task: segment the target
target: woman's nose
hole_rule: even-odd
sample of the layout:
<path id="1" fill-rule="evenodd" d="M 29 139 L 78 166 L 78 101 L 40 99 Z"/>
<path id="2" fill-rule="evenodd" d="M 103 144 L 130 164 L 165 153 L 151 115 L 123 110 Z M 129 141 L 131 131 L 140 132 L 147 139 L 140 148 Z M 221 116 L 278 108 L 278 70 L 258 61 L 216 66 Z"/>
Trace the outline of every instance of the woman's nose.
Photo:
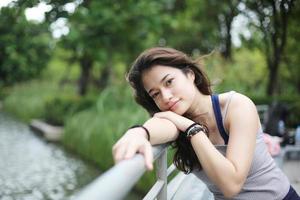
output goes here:
<path id="1" fill-rule="evenodd" d="M 162 98 L 164 102 L 164 103 L 168 103 L 172 97 L 172 94 L 170 90 L 163 90 L 161 91 L 162 95 Z"/>

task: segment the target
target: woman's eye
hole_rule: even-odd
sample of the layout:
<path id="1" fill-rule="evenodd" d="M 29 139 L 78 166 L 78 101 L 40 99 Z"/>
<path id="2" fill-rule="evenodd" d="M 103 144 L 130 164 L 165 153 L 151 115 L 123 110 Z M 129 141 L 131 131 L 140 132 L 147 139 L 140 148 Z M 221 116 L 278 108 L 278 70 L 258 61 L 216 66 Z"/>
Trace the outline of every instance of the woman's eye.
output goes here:
<path id="1" fill-rule="evenodd" d="M 151 96 L 153 99 L 157 97 L 159 93 L 157 92 L 155 93 Z"/>
<path id="2" fill-rule="evenodd" d="M 166 81 L 166 85 L 168 86 L 172 84 L 173 80 L 174 79 L 170 79 Z"/>

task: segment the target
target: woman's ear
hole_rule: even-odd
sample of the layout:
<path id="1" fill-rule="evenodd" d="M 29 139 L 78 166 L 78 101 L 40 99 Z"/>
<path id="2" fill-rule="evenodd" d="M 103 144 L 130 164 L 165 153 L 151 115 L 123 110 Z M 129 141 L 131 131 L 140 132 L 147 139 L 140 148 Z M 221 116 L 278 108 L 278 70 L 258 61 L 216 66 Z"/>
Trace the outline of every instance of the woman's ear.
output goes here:
<path id="1" fill-rule="evenodd" d="M 187 76 L 189 80 L 190 79 L 193 83 L 195 80 L 195 74 L 193 70 L 189 69 L 187 72 Z"/>

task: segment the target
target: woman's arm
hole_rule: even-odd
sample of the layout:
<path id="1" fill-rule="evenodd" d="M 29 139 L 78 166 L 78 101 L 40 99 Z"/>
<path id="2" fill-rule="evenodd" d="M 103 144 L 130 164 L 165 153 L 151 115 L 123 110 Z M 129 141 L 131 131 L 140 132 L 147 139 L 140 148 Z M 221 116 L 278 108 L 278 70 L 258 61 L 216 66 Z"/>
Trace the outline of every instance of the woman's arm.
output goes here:
<path id="1" fill-rule="evenodd" d="M 259 125 L 259 120 L 255 106 L 251 100 L 245 96 L 236 93 L 229 106 L 227 116 L 228 128 L 230 135 L 226 154 L 226 158 L 217 150 L 206 135 L 202 131 L 191 138 L 191 143 L 198 158 L 203 168 L 209 177 L 218 187 L 223 193 L 225 197 L 230 198 L 239 193 L 245 181 L 249 171 L 253 157 L 255 147 L 256 137 Z M 176 125 L 178 129 L 184 131 L 188 126 L 192 124 L 188 119 L 168 111 L 159 113 L 154 116 L 168 119 Z"/>
<path id="2" fill-rule="evenodd" d="M 231 198 L 232 197 L 239 193 L 247 177 L 252 162 L 259 124 L 259 120 L 255 106 L 250 99 L 240 94 L 236 94 L 230 103 L 227 116 L 230 135 L 227 150 L 225 157 L 216 149 L 205 135 L 206 134 L 198 134 L 191 138 L 191 142 L 197 156 L 203 168 L 212 181 L 216 184 L 223 193 L 225 197 Z"/>
<path id="3" fill-rule="evenodd" d="M 157 118 L 158 117 L 153 117 L 144 123 L 144 126 L 149 130 L 150 134 L 150 142 L 152 145 L 165 143 L 168 142 L 173 141 L 178 137 L 179 131 L 175 125 L 174 123 L 167 119 Z"/>
<path id="4" fill-rule="evenodd" d="M 150 141 L 147 140 L 147 135 L 144 129 L 140 128 L 139 127 L 127 130 L 125 134 L 121 137 L 113 147 L 112 151 L 115 164 L 125 159 L 129 159 L 133 157 L 136 153 L 140 153 L 144 155 L 145 159 L 145 164 L 148 170 L 152 170 L 153 168 L 152 161 L 153 163 L 152 146 L 150 145 L 160 144 L 175 140 L 178 136 L 179 132 L 176 126 L 170 120 L 153 117 L 146 121 L 143 126 L 147 128 L 150 134 Z"/>

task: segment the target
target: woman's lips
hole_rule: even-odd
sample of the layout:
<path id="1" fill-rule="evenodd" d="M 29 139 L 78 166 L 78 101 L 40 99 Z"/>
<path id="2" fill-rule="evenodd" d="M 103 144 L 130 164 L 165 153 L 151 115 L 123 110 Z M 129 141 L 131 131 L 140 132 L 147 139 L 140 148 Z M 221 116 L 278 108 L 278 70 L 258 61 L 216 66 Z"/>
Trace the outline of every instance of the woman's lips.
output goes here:
<path id="1" fill-rule="evenodd" d="M 176 101 L 172 104 L 171 105 L 169 108 L 169 110 L 173 111 L 176 107 L 177 103 L 181 100 L 178 100 Z"/>

